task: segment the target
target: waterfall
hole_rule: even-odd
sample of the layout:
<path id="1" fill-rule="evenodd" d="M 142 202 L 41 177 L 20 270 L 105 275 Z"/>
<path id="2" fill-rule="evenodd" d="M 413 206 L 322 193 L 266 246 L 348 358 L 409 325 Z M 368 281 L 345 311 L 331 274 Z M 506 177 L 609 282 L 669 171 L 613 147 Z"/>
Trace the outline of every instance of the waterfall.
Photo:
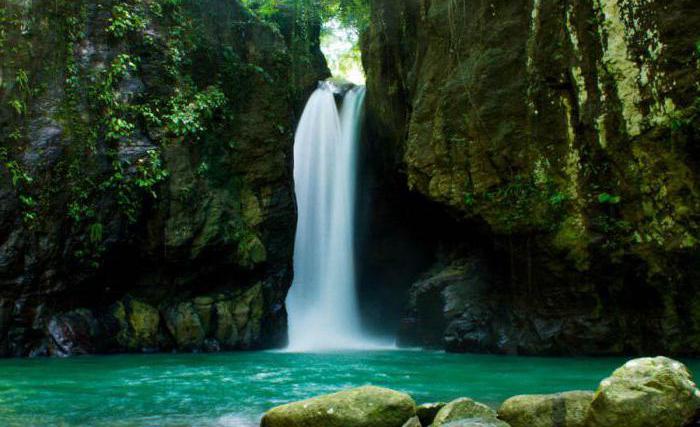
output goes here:
<path id="1" fill-rule="evenodd" d="M 362 111 L 365 91 L 364 87 L 355 87 L 345 94 L 340 115 L 336 106 L 333 85 L 324 81 L 310 98 L 303 113 L 295 136 L 294 157 L 294 173 L 298 215 L 294 254 L 294 280 L 287 299 L 289 319 L 289 351 L 300 351 L 367 347 L 361 329 L 356 291 L 354 249 L 355 197 L 357 177 L 357 160 Z"/>

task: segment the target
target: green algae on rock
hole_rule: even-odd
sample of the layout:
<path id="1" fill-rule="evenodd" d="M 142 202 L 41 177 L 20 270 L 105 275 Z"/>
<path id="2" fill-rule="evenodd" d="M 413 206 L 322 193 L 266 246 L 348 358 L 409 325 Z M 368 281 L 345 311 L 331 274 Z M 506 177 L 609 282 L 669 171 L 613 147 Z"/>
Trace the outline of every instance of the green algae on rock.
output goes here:
<path id="1" fill-rule="evenodd" d="M 664 357 L 634 359 L 628 362 L 617 370 L 609 377 L 601 381 L 600 385 L 594 396 L 586 421 L 585 427 L 610 427 L 623 425 L 629 427 L 664 427 L 685 426 L 695 419 L 700 409 L 700 391 L 696 386 L 688 369 L 680 362 Z"/>

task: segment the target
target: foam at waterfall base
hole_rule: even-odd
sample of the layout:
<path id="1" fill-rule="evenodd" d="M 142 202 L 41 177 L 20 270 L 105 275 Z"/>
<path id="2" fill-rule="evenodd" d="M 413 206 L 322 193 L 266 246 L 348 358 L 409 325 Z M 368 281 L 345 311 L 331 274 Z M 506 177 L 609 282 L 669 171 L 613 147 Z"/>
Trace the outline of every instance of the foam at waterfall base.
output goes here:
<path id="1" fill-rule="evenodd" d="M 336 352 L 359 351 L 388 351 L 399 350 L 394 340 L 362 337 L 363 338 L 353 338 L 342 336 L 337 337 L 325 337 L 317 339 L 312 339 L 292 343 L 288 346 L 280 351 L 287 353 L 323 353 Z"/>

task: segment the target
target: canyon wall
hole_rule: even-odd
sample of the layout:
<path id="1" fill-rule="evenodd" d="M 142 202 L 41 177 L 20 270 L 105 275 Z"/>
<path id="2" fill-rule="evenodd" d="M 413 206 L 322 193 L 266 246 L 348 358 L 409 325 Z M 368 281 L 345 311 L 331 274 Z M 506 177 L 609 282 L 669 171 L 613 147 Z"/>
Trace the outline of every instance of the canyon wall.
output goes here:
<path id="1" fill-rule="evenodd" d="M 436 0 L 372 0 L 371 22 L 362 39 L 363 61 L 367 72 L 369 137 L 373 158 L 392 180 L 420 195 L 437 215 L 420 218 L 426 227 L 444 212 L 451 217 L 452 227 L 442 226 L 437 262 L 411 289 L 399 337 L 402 344 L 443 347 L 449 350 L 533 354 L 700 353 L 699 191 L 700 157 L 700 4 L 693 0 L 534 0 L 530 1 Z"/>
<path id="2" fill-rule="evenodd" d="M 152 0 L 132 1 L 90 0 L 9 0 L 0 4 L 0 356 L 57 355 L 123 351 L 250 349 L 281 345 L 286 338 L 285 295 L 290 284 L 295 215 L 292 176 L 293 132 L 299 107 L 328 71 L 318 46 L 318 23 L 308 25 L 305 41 L 293 32 L 300 23 L 291 9 L 278 14 L 278 27 L 259 20 L 237 0 Z"/>

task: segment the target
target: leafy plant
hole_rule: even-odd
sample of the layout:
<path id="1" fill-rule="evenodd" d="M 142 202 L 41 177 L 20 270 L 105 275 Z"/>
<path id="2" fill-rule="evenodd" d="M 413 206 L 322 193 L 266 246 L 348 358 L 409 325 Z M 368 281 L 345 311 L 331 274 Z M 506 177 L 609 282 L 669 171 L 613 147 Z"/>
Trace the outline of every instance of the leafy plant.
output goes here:
<path id="1" fill-rule="evenodd" d="M 109 25 L 106 30 L 109 33 L 118 38 L 122 38 L 129 33 L 139 31 L 145 29 L 147 25 L 147 21 L 145 17 L 140 14 L 133 6 L 123 3 L 118 3 L 111 9 L 112 16 L 109 20 Z"/>
<path id="2" fill-rule="evenodd" d="M 621 197 L 617 195 L 613 195 L 606 193 L 602 193 L 598 195 L 598 202 L 602 204 L 609 204 L 614 205 L 620 203 L 621 199 Z"/>
<path id="3" fill-rule="evenodd" d="M 135 183 L 137 187 L 147 191 L 155 198 L 157 197 L 154 187 L 159 183 L 163 181 L 168 177 L 168 173 L 163 167 L 162 161 L 157 150 L 151 149 L 147 151 L 147 157 L 139 160 L 136 169 L 136 174 Z"/>
<path id="4" fill-rule="evenodd" d="M 20 201 L 23 221 L 27 224 L 33 223 L 37 218 L 37 211 L 36 213 L 37 203 L 33 196 L 29 194 L 29 187 L 33 182 L 33 178 L 20 166 L 18 162 L 14 160 L 11 160 L 4 163 L 10 175 L 11 181 Z M 2 157 L 7 158 L 6 150 L 5 150 Z"/>
<path id="5" fill-rule="evenodd" d="M 206 90 L 196 93 L 191 97 L 181 92 L 171 100 L 171 113 L 166 116 L 167 127 L 175 136 L 192 136 L 205 129 L 205 121 L 212 118 L 214 112 L 226 103 L 226 97 L 218 87 L 214 86 L 210 86 Z"/>

